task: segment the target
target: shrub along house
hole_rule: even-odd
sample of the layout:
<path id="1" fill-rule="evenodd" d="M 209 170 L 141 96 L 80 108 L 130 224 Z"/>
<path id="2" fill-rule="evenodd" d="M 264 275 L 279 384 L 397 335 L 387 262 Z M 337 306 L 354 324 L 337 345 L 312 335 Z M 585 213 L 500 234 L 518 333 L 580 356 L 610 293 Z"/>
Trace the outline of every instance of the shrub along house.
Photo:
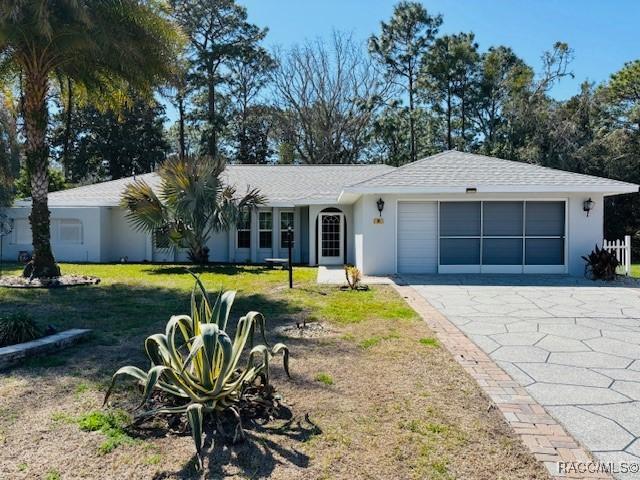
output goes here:
<path id="1" fill-rule="evenodd" d="M 211 261 L 261 263 L 265 258 L 286 256 L 286 227 L 292 225 L 294 232 L 294 261 L 311 265 L 338 265 L 353 262 L 366 274 L 419 273 L 566 273 L 579 276 L 585 272 L 582 257 L 603 240 L 603 201 L 605 196 L 637 192 L 638 185 L 597 177 L 566 172 L 523 163 L 454 151 L 448 151 L 397 168 L 381 165 L 229 165 L 225 171 L 226 180 L 243 192 L 247 187 L 258 188 L 266 198 L 265 205 L 250 212 L 231 231 L 215 233 L 209 244 Z M 118 201 L 129 178 L 86 186 L 50 194 L 52 247 L 57 260 L 87 262 L 147 261 L 160 262 L 187 261 L 186 252 L 169 250 L 161 238 L 134 231 Z M 14 220 L 14 231 L 5 240 L 5 259 L 16 259 L 20 251 L 30 250 L 29 201 L 19 201 L 5 212 Z M 155 189 L 159 185 L 158 176 L 153 173 L 140 176 Z"/>

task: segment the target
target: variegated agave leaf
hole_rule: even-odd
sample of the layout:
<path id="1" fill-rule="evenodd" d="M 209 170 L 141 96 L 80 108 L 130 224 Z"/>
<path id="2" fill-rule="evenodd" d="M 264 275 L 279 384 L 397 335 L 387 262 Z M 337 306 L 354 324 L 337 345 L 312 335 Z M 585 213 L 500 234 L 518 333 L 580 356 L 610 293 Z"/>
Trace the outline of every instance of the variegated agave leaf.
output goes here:
<path id="1" fill-rule="evenodd" d="M 147 403 L 156 389 L 176 398 L 183 405 L 173 406 L 160 406 L 141 413 L 137 417 L 146 417 L 161 414 L 187 414 L 200 463 L 203 437 L 203 420 L 206 413 L 219 412 L 226 409 L 234 409 L 233 413 L 237 414 L 236 407 L 246 387 L 253 384 L 259 377 L 268 385 L 270 376 L 269 367 L 274 356 L 282 355 L 285 372 L 289 375 L 289 349 L 280 342 L 271 349 L 265 337 L 266 323 L 264 316 L 257 312 L 249 312 L 238 320 L 233 340 L 225 333 L 236 292 L 232 291 L 221 292 L 213 304 L 200 279 L 194 275 L 195 283 L 191 296 L 191 315 L 178 315 L 170 317 L 164 332 L 149 336 L 145 342 L 145 351 L 152 364 L 147 373 L 135 366 L 122 367 L 113 375 L 111 384 L 105 396 L 105 405 L 119 377 L 127 376 L 133 378 L 143 389 L 142 399 L 138 409 Z M 254 338 L 257 327 L 260 331 L 263 343 L 254 347 Z M 248 348 L 249 352 L 244 366 L 239 366 L 243 352 Z"/>

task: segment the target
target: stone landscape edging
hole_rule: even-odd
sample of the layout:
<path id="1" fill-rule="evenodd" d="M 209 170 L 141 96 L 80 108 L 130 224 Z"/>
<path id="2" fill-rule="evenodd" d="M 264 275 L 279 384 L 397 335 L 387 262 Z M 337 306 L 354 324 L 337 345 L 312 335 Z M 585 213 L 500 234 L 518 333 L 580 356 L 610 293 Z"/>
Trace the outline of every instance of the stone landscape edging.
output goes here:
<path id="1" fill-rule="evenodd" d="M 54 334 L 43 337 L 27 342 L 0 348 L 0 370 L 7 368 L 25 359 L 40 355 L 65 348 L 77 342 L 88 335 L 92 331 L 89 329 L 70 329 Z"/>

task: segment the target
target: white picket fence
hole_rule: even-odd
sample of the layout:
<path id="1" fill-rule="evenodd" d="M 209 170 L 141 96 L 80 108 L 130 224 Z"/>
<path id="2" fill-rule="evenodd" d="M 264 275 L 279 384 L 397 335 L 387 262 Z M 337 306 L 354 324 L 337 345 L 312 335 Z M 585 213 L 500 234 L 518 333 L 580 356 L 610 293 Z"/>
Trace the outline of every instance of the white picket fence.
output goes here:
<path id="1" fill-rule="evenodd" d="M 614 241 L 603 240 L 603 249 L 615 254 L 616 257 L 620 264 L 618 268 L 619 273 L 626 275 L 630 275 L 631 265 L 631 238 L 628 234 L 623 240 L 618 239 Z"/>

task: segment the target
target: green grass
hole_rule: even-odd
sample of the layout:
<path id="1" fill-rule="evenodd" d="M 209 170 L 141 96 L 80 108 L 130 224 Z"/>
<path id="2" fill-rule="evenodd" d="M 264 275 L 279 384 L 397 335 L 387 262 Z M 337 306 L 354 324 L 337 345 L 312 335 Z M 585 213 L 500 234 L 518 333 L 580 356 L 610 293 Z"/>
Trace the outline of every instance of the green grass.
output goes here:
<path id="1" fill-rule="evenodd" d="M 420 344 L 430 347 L 439 347 L 439 343 L 437 339 L 432 337 L 426 337 L 424 338 L 420 338 L 419 341 Z"/>
<path id="2" fill-rule="evenodd" d="M 135 443 L 135 439 L 128 435 L 124 428 L 129 425 L 131 420 L 129 415 L 122 410 L 114 410 L 112 411 L 94 411 L 84 415 L 78 419 L 78 424 L 81 430 L 89 432 L 100 431 L 106 438 L 99 447 L 99 453 L 104 454 L 109 453 L 119 446 L 125 444 Z"/>
<path id="3" fill-rule="evenodd" d="M 323 372 L 319 372 L 314 378 L 314 380 L 322 383 L 326 385 L 333 385 L 334 381 L 331 375 L 327 373 Z"/>
<path id="4" fill-rule="evenodd" d="M 96 345 L 114 346 L 119 344 L 125 335 L 148 335 L 162 328 L 171 315 L 188 312 L 193 279 L 184 266 L 143 264 L 61 264 L 62 273 L 98 276 L 103 280 L 99 285 L 55 290 L 0 289 L 0 315 L 26 309 L 41 324 L 52 324 L 59 329 L 74 328 L 90 328 L 95 331 L 91 342 Z M 229 266 L 194 268 L 209 291 L 236 289 L 238 294 L 233 311 L 237 316 L 253 309 L 262 312 L 267 318 L 306 315 L 308 320 L 321 320 L 343 325 L 362 322 L 373 318 L 405 321 L 418 317 L 397 294 L 387 287 L 373 288 L 369 291 L 343 291 L 331 286 L 316 285 L 317 268 L 299 267 L 294 269 L 294 290 L 287 289 L 287 272 L 256 266 Z M 29 367 L 53 367 L 65 365 L 67 354 L 37 358 L 28 362 Z M 19 274 L 20 268 L 15 264 L 8 273 Z"/>
<path id="5" fill-rule="evenodd" d="M 62 477 L 58 471 L 54 469 L 52 469 L 48 471 L 45 477 L 45 480 L 61 480 Z"/>
<path id="6" fill-rule="evenodd" d="M 75 418 L 67 413 L 63 412 L 56 412 L 51 415 L 51 420 L 56 423 L 67 424 L 74 423 L 76 422 Z"/>
<path id="7" fill-rule="evenodd" d="M 377 345 L 384 340 L 391 340 L 400 338 L 400 336 L 396 331 L 392 331 L 386 335 L 380 336 L 373 336 L 365 339 L 360 342 L 359 346 L 364 349 L 368 349 L 373 347 Z"/>
<path id="8" fill-rule="evenodd" d="M 634 277 L 640 277 L 640 264 L 632 264 L 631 267 L 631 276 Z"/>
<path id="9" fill-rule="evenodd" d="M 157 465 L 161 462 L 162 458 L 160 454 L 152 454 L 145 459 L 144 463 L 148 465 Z"/>

